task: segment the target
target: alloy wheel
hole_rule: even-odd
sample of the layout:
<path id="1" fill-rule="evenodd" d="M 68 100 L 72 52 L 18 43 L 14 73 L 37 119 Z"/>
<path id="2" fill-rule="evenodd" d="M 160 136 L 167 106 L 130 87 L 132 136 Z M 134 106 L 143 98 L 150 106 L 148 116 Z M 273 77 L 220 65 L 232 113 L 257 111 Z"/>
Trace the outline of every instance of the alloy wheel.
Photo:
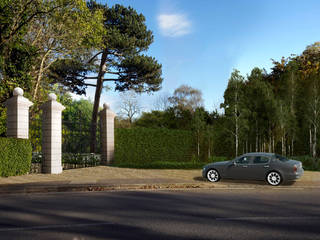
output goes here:
<path id="1" fill-rule="evenodd" d="M 280 174 L 277 172 L 270 172 L 267 176 L 267 182 L 271 185 L 276 186 L 280 184 L 282 179 Z"/>
<path id="2" fill-rule="evenodd" d="M 207 173 L 207 179 L 211 182 L 215 182 L 219 181 L 220 177 L 219 172 L 214 169 L 210 169 Z"/>

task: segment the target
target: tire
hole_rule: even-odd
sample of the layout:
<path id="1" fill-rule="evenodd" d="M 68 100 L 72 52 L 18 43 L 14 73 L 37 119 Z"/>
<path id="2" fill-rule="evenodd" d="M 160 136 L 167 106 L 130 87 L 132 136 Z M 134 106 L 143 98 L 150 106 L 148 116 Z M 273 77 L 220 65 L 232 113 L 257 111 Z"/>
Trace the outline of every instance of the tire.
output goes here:
<path id="1" fill-rule="evenodd" d="M 281 175 L 280 173 L 275 171 L 272 171 L 267 174 L 266 180 L 268 183 L 269 184 L 273 186 L 278 186 L 282 181 L 283 180 Z"/>
<path id="2" fill-rule="evenodd" d="M 208 181 L 213 182 L 218 182 L 220 179 L 221 178 L 219 172 L 215 169 L 209 169 L 206 174 L 206 177 Z"/>

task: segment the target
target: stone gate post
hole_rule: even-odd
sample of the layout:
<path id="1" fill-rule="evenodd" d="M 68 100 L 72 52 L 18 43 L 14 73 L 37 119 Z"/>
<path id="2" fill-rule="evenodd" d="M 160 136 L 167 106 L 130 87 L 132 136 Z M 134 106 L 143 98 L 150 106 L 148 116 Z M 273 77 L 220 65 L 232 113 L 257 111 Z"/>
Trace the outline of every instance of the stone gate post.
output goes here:
<path id="1" fill-rule="evenodd" d="M 40 107 L 43 111 L 42 120 L 42 152 L 43 156 L 42 165 L 42 169 L 43 173 L 47 173 L 56 174 L 62 173 L 62 166 L 61 157 L 62 153 L 61 149 L 62 141 L 62 124 L 61 113 L 65 108 L 63 105 L 56 101 L 57 97 L 53 92 L 49 96 L 49 100 Z"/>
<path id="2" fill-rule="evenodd" d="M 33 105 L 33 103 L 26 98 L 23 97 L 23 90 L 18 87 L 14 89 L 13 93 L 13 97 L 12 97 L 5 102 L 5 105 L 7 109 L 7 137 L 19 138 L 28 139 L 29 127 L 29 107 Z"/>
<path id="3" fill-rule="evenodd" d="M 100 129 L 101 133 L 101 164 L 107 165 L 113 162 L 114 158 L 114 119 L 116 115 L 111 111 L 109 106 L 106 104 L 103 105 L 103 110 L 99 112 L 100 117 L 100 121 L 101 125 Z"/>

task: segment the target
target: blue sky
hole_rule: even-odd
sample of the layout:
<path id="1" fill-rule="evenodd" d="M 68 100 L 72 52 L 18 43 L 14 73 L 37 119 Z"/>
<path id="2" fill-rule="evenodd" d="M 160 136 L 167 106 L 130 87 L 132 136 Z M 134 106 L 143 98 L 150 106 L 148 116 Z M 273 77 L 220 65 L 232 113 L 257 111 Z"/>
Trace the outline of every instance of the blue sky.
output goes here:
<path id="1" fill-rule="evenodd" d="M 268 72 L 271 66 L 271 59 L 280 60 L 282 56 L 288 57 L 292 54 L 300 54 L 306 46 L 320 40 L 320 0 L 314 0 L 197 0 L 124 0 L 118 1 L 110 0 L 106 3 L 111 6 L 117 3 L 132 7 L 145 16 L 147 27 L 154 33 L 154 42 L 150 47 L 147 54 L 155 57 L 163 65 L 163 79 L 162 90 L 150 96 L 143 94 L 140 98 L 140 102 L 145 111 L 151 110 L 158 95 L 167 94 L 172 94 L 175 89 L 184 83 L 202 91 L 205 108 L 210 111 L 219 106 L 223 99 L 223 94 L 228 82 L 228 78 L 235 67 L 245 76 L 255 67 L 265 68 Z M 103 93 L 101 104 L 107 101 L 116 112 L 119 100 L 118 94 L 112 90 Z M 88 95 L 92 100 L 94 97 L 94 89 L 89 89 Z"/>

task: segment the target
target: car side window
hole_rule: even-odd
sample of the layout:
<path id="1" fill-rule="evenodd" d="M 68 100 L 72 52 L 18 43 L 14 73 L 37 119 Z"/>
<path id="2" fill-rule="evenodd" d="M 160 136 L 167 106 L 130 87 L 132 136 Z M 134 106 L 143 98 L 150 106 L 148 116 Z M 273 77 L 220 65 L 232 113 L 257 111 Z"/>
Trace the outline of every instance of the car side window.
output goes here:
<path id="1" fill-rule="evenodd" d="M 269 158 L 265 156 L 256 156 L 254 159 L 253 163 L 255 164 L 259 164 L 268 163 L 269 162 Z"/>
<path id="2" fill-rule="evenodd" d="M 238 164 L 248 164 L 249 162 L 249 158 L 247 157 L 240 157 L 242 158 L 238 158 L 235 162 Z"/>

